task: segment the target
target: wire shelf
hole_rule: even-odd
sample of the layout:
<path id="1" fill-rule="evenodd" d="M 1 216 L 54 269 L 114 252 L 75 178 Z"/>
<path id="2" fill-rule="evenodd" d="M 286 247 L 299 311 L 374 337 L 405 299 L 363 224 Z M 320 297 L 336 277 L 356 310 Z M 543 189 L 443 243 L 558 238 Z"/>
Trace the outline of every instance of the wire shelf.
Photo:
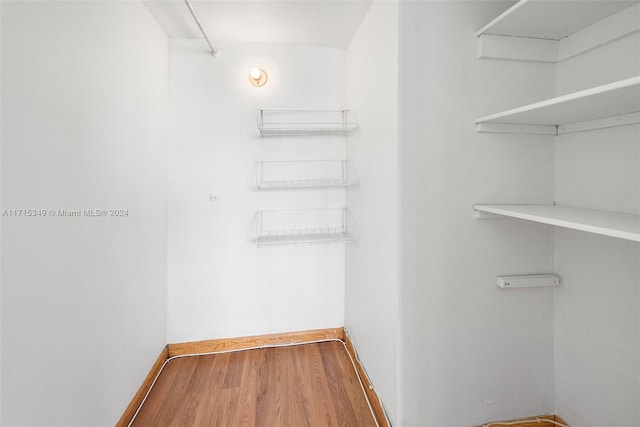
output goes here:
<path id="1" fill-rule="evenodd" d="M 284 246 L 342 243 L 356 243 L 358 238 L 354 218 L 346 208 L 331 209 L 280 210 L 258 211 L 256 215 L 256 244 L 258 248 Z M 284 223 L 290 224 L 290 228 L 283 228 Z"/>
<path id="2" fill-rule="evenodd" d="M 261 136 L 345 136 L 353 133 L 357 131 L 359 127 L 355 114 L 350 110 L 275 110 L 259 109 L 257 116 L 257 127 Z"/>
<path id="3" fill-rule="evenodd" d="M 256 186 L 257 190 L 288 190 L 357 187 L 358 183 L 357 171 L 352 163 L 346 160 L 302 160 L 298 161 L 258 161 Z"/>

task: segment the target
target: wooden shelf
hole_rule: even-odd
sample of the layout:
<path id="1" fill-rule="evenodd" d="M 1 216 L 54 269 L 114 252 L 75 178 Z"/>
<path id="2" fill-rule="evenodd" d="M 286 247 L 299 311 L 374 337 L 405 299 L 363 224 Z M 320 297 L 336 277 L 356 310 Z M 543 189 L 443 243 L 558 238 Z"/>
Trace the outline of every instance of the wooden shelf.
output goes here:
<path id="1" fill-rule="evenodd" d="M 553 40 L 560 40 L 574 33 L 637 3 L 639 1 L 609 1 L 591 2 L 586 6 L 584 1 L 521 0 L 482 28 L 475 34 L 479 36 L 486 34 Z"/>
<path id="2" fill-rule="evenodd" d="M 476 218 L 488 218 L 486 214 L 490 214 L 514 218 L 587 232 L 631 241 L 640 242 L 640 215 L 570 207 L 553 205 L 475 205 Z"/>
<path id="3" fill-rule="evenodd" d="M 476 124 L 509 124 L 558 126 L 633 113 L 640 111 L 640 75 L 627 79 L 565 95 L 486 116 L 476 119 Z"/>

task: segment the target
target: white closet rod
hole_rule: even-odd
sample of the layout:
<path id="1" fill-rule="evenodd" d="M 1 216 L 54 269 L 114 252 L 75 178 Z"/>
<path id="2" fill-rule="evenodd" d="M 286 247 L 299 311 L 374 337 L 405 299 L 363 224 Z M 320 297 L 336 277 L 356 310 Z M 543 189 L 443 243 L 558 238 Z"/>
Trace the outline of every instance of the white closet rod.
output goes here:
<path id="1" fill-rule="evenodd" d="M 197 15 L 190 0 L 184 0 L 190 12 L 202 34 L 208 45 L 210 49 L 211 56 L 218 57 L 220 54 L 220 50 L 213 47 L 199 20 Z"/>

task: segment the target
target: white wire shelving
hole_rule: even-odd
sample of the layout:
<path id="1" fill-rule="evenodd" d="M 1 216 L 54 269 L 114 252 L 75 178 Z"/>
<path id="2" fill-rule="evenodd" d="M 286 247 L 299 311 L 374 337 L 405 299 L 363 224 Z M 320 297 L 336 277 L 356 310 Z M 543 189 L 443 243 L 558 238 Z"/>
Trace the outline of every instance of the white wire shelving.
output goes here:
<path id="1" fill-rule="evenodd" d="M 258 248 L 285 246 L 342 243 L 356 243 L 358 238 L 354 218 L 346 208 L 328 208 L 322 209 L 278 210 L 261 210 L 256 213 L 256 244 Z"/>
<path id="2" fill-rule="evenodd" d="M 357 131 L 359 127 L 356 115 L 353 111 L 347 109 L 343 110 L 281 110 L 259 109 L 257 115 L 257 127 L 261 136 L 265 137 L 274 136 L 345 136 L 353 133 Z"/>
<path id="3" fill-rule="evenodd" d="M 257 167 L 256 188 L 261 191 L 276 190 L 316 189 L 357 187 L 358 183 L 357 171 L 352 163 L 346 160 L 298 160 L 294 161 L 259 161 Z"/>

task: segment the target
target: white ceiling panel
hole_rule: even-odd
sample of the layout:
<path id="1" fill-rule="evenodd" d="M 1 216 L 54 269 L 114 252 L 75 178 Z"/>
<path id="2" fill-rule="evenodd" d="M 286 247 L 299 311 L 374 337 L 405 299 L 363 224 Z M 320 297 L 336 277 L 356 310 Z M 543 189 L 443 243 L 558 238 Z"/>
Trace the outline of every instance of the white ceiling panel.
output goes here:
<path id="1" fill-rule="evenodd" d="M 274 43 L 291 43 L 345 48 L 348 44 L 370 6 L 372 0 L 241 0 L 229 1 L 207 0 L 192 0 L 193 5 L 204 28 L 214 45 L 216 40 L 221 41 L 263 42 Z M 201 38 L 201 35 L 183 0 L 142 0 L 154 17 L 171 38 Z"/>

